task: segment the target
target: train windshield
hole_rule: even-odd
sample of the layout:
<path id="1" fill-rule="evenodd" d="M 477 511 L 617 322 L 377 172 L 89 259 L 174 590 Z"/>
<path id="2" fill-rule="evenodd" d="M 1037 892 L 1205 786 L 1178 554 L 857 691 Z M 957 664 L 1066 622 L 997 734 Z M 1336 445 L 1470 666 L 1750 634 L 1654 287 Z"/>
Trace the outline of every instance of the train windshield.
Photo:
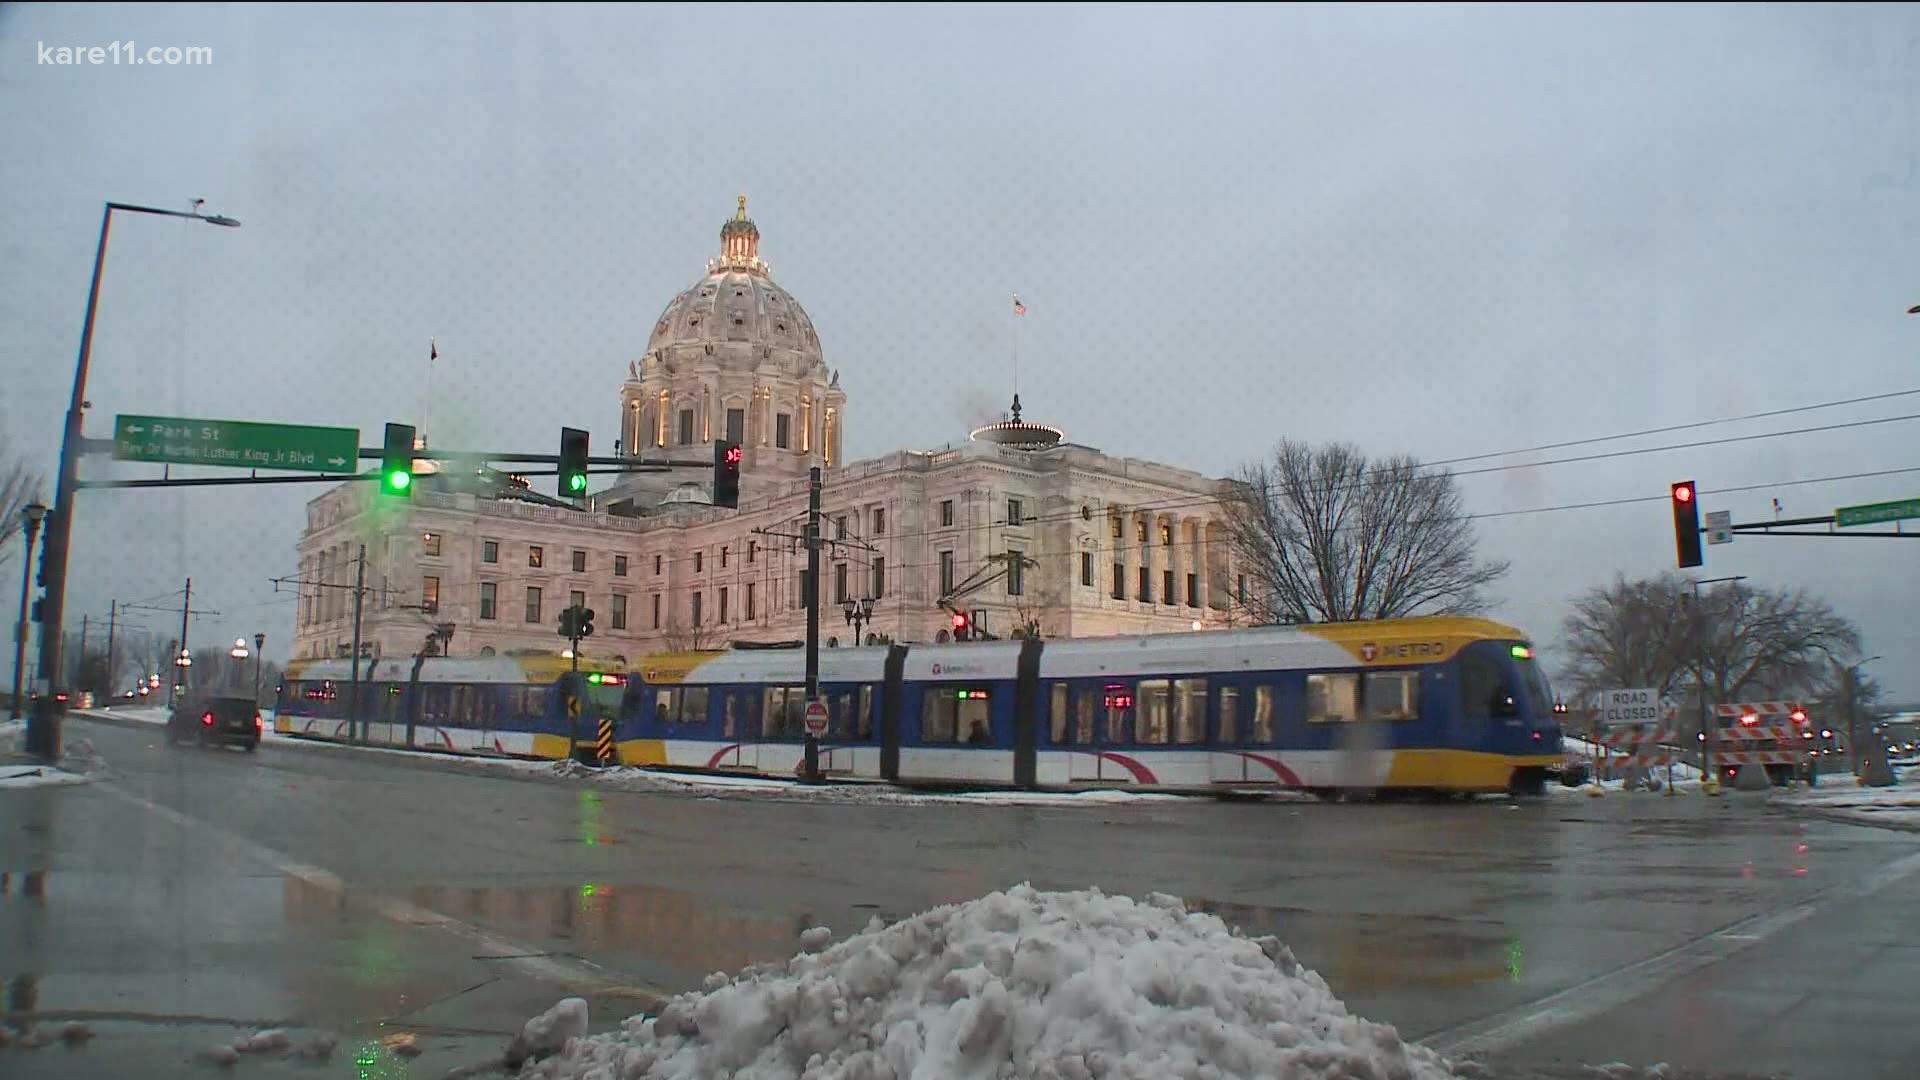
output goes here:
<path id="1" fill-rule="evenodd" d="M 1538 662 L 1530 645 L 1518 642 L 1510 648 L 1515 665 L 1520 672 L 1533 715 L 1540 716 L 1551 716 L 1554 699 L 1548 679 Z"/>

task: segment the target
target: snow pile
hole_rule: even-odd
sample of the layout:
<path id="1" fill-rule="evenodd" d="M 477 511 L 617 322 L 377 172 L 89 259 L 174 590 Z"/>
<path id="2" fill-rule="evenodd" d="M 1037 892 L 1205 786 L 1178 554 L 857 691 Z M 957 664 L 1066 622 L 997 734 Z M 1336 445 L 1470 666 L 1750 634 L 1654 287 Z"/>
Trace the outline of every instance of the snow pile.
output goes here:
<path id="1" fill-rule="evenodd" d="M 1281 1076 L 1306 1080 L 1434 1080 L 1455 1075 L 1436 1052 L 1403 1042 L 1394 1028 L 1352 1016 L 1317 974 L 1302 967 L 1276 938 L 1245 938 L 1211 914 L 1188 913 L 1178 899 L 1156 893 L 1143 902 L 1092 891 L 1043 893 L 1025 885 L 882 927 L 877 918 L 861 933 L 823 951 L 706 980 L 706 990 L 675 997 L 656 1018 L 633 1017 L 616 1033 L 567 1039 L 556 1055 L 525 1065 L 521 1076 L 554 1080 L 678 1080 L 731 1075 L 750 1080 L 982 1080 Z"/>
<path id="2" fill-rule="evenodd" d="M 87 776 L 50 767 L 26 765 L 22 766 L 0 766 L 0 789 L 7 790 L 80 783 L 88 781 Z"/>

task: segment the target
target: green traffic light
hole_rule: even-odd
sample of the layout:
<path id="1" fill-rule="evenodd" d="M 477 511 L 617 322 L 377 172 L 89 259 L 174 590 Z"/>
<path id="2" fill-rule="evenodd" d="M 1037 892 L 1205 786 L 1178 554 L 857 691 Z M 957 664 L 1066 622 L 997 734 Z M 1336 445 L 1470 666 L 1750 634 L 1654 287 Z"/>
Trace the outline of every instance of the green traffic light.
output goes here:
<path id="1" fill-rule="evenodd" d="M 587 485 L 587 481 L 585 476 L 581 474 L 572 474 L 568 480 L 570 489 L 576 491 L 581 491 L 585 489 Z"/>
<path id="2" fill-rule="evenodd" d="M 411 476 L 409 472 L 395 471 L 388 474 L 387 479 L 388 486 L 396 490 L 407 490 L 411 484 Z"/>

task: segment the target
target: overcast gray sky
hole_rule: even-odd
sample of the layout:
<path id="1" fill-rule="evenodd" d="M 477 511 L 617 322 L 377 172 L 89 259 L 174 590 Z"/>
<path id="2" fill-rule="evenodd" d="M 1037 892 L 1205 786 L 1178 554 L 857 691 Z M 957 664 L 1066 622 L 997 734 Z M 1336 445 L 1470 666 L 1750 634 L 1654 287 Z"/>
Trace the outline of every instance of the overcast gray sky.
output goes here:
<path id="1" fill-rule="evenodd" d="M 549 452 L 563 423 L 591 427 L 597 448 L 617 437 L 618 387 L 664 304 L 699 275 L 738 192 L 746 192 L 776 277 L 809 309 L 850 399 L 846 443 L 856 457 L 963 436 L 975 409 L 1007 398 L 1010 293 L 1023 295 L 1021 392 L 1029 412 L 1102 449 L 1224 474 L 1283 435 L 1445 458 L 1920 386 L 1920 190 L 1920 9 L 1905 7 L 1253 8 L 85 7 L 13 5 L 0 12 L 0 363 L 4 432 L 53 464 L 104 199 L 184 207 L 195 196 L 246 224 L 237 232 L 154 218 L 117 219 L 96 335 L 90 433 L 108 435 L 116 411 L 240 418 L 378 427 L 419 414 L 429 337 L 440 340 L 434 443 Z M 282 656 L 294 608 L 267 580 L 292 571 L 307 487 L 83 495 L 72 616 L 174 589 L 186 574 L 220 616 L 195 625 L 203 643 L 264 629 Z M 1743 519 L 1920 494 L 1920 474 L 1790 487 L 1784 481 L 1920 465 L 1914 421 L 1844 431 L 1462 478 L 1479 513 L 1649 495 L 1684 477 L 1713 488 L 1781 485 L 1703 501 Z M 1902 697 L 1920 697 L 1920 548 L 1896 541 L 1742 539 L 1711 550 L 1707 572 L 1817 590 L 1864 626 L 1877 675 Z M 1571 596 L 1610 577 L 1672 567 L 1671 525 L 1660 502 L 1484 520 L 1486 547 L 1515 563 L 1498 614 L 1550 640 Z M 39 45 L 211 46 L 210 67 L 43 66 Z M 1708 437 L 1920 411 L 1919 397 L 1706 431 Z"/>

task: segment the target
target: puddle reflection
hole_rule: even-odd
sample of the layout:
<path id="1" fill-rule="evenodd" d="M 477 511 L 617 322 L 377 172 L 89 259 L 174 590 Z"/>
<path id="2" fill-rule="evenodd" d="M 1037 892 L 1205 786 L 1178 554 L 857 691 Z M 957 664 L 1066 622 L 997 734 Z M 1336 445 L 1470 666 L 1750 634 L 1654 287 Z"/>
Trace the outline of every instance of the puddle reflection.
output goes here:
<path id="1" fill-rule="evenodd" d="M 440 914 L 493 929 L 540 947 L 582 955 L 635 953 L 693 980 L 717 970 L 731 972 L 755 963 L 787 959 L 798 950 L 798 932 L 820 921 L 809 912 L 785 919 L 737 914 L 694 894 L 643 884 L 587 882 L 568 886 L 483 887 L 419 886 L 404 894 L 412 903 Z M 289 877 L 284 892 L 284 914 L 291 925 L 332 926 L 347 918 L 345 898 Z"/>
<path id="2" fill-rule="evenodd" d="M 1303 963 L 1319 972 L 1338 993 L 1345 994 L 1426 988 L 1458 987 L 1501 981 L 1519 981 L 1524 975 L 1524 956 L 1519 941 L 1496 926 L 1454 923 L 1422 917 L 1332 913 L 1192 898 L 1186 901 L 1190 910 L 1211 912 L 1250 936 L 1274 935 L 1290 946 Z"/>

